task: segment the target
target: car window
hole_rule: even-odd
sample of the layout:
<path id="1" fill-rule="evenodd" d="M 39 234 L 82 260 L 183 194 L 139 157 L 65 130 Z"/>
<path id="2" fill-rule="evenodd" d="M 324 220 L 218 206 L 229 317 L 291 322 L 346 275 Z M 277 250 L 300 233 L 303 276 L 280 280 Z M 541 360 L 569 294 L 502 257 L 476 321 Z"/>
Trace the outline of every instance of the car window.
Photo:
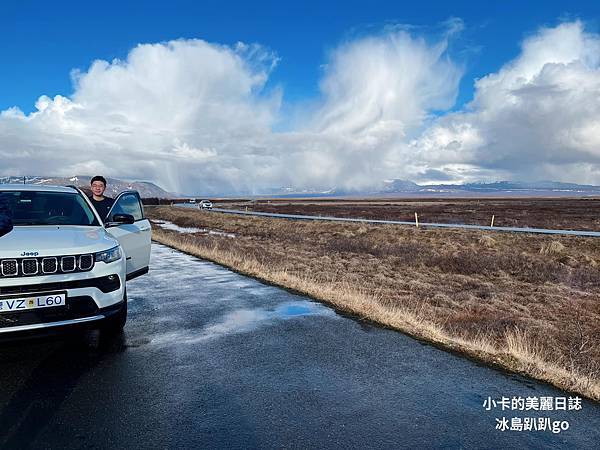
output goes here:
<path id="1" fill-rule="evenodd" d="M 13 226 L 34 225 L 72 225 L 95 226 L 99 225 L 95 215 L 83 197 L 79 193 L 35 191 L 6 191 L 2 193 L 11 215 Z"/>
<path id="2" fill-rule="evenodd" d="M 12 219 L 12 212 L 9 206 L 10 206 L 9 199 L 4 193 L 0 193 L 0 237 L 8 233 L 12 230 L 13 226 Z"/>
<path id="3" fill-rule="evenodd" d="M 141 204 L 137 195 L 132 193 L 130 194 L 125 194 L 119 197 L 112 208 L 109 217 L 109 221 L 112 221 L 114 215 L 119 214 L 128 214 L 133 216 L 136 221 L 141 220 L 144 218 L 143 210 Z"/>

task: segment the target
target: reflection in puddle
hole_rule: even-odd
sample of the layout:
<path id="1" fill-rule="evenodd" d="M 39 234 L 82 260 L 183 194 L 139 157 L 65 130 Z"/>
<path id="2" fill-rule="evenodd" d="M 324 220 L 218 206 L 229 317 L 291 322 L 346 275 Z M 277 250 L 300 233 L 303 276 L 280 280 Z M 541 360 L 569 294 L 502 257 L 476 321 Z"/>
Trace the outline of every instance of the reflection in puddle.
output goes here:
<path id="1" fill-rule="evenodd" d="M 235 238 L 235 234 L 203 228 L 191 227 L 181 227 L 169 221 L 157 220 L 153 220 L 152 223 L 157 225 L 162 228 L 167 230 L 176 231 L 183 234 L 188 234 L 201 233 L 203 234 L 221 236 L 231 238 Z"/>
<path id="2" fill-rule="evenodd" d="M 304 301 L 279 304 L 276 308 L 271 310 L 261 309 L 239 309 L 227 313 L 220 322 L 211 324 L 199 330 L 185 330 L 161 335 L 152 340 L 152 344 L 192 344 L 228 335 L 252 331 L 259 327 L 274 323 L 278 320 L 283 320 L 312 315 L 337 317 L 334 311 L 316 303 Z"/>

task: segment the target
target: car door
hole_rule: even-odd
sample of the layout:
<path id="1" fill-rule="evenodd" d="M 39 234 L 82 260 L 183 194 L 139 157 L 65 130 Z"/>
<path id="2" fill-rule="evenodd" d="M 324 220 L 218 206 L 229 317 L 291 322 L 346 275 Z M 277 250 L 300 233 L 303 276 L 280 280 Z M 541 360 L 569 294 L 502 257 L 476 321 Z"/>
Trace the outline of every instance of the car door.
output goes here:
<path id="1" fill-rule="evenodd" d="M 126 257 L 127 275 L 128 280 L 148 272 L 151 246 L 151 226 L 149 221 L 145 218 L 142 203 L 138 193 L 134 191 L 127 191 L 118 195 L 108 215 L 105 225 L 108 233 L 118 240 L 124 251 Z M 115 216 L 119 214 L 127 214 L 133 216 L 134 222 L 130 224 L 119 224 L 114 221 Z"/>

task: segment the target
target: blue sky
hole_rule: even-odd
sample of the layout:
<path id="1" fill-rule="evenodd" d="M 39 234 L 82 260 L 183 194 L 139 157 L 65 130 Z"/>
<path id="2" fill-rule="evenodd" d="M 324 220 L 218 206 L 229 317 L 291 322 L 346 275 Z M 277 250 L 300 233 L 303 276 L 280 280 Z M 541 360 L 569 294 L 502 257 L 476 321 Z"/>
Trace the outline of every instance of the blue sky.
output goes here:
<path id="1" fill-rule="evenodd" d="M 457 107 L 470 100 L 473 92 L 473 80 L 495 71 L 505 62 L 517 55 L 522 39 L 544 25 L 553 26 L 560 20 L 581 18 L 593 29 L 598 29 L 600 16 L 600 1 L 489 1 L 363 1 L 349 0 L 341 2 L 306 1 L 298 2 L 274 1 L 122 1 L 106 0 L 101 2 L 59 1 L 3 0 L 0 6 L 0 58 L 2 65 L 0 75 L 0 111 L 14 105 L 29 113 L 40 95 L 69 94 L 72 90 L 69 74 L 72 69 L 86 70 L 95 59 L 124 58 L 132 47 L 140 43 L 151 43 L 181 38 L 198 38 L 222 44 L 234 44 L 239 41 L 262 44 L 276 52 L 281 59 L 269 82 L 284 86 L 286 102 L 302 101 L 318 95 L 318 83 L 327 53 L 345 39 L 377 30 L 388 24 L 405 24 L 413 26 L 423 34 L 436 33 L 444 22 L 453 17 L 464 20 L 465 30 L 452 43 L 451 56 L 464 62 L 466 71 L 461 81 Z"/>
<path id="2" fill-rule="evenodd" d="M 385 179 L 406 179 L 421 183 L 551 179 L 558 181 L 600 184 L 600 57 L 600 1 L 393 1 L 293 2 L 271 1 L 61 1 L 1 0 L 0 13 L 0 175 L 102 175 L 154 181 L 173 191 L 196 193 L 259 193 L 274 187 L 365 190 L 379 187 Z"/>

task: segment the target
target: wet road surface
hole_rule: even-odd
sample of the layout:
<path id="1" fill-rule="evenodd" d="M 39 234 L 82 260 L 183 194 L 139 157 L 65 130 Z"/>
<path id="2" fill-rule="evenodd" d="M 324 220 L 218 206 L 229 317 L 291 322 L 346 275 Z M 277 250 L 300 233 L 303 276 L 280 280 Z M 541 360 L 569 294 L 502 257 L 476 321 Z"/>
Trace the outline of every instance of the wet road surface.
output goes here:
<path id="1" fill-rule="evenodd" d="M 401 334 L 338 315 L 327 307 L 159 245 L 154 245 L 151 273 L 129 284 L 130 317 L 123 337 L 105 342 L 96 333 L 0 346 L 0 448 L 432 448 L 593 448 L 600 440 L 600 405 L 584 401 L 580 411 L 487 411 L 483 406 L 487 397 L 569 397 L 565 393 L 517 376 L 498 372 L 408 338 Z M 496 420 L 503 417 L 540 418 L 569 422 L 569 429 L 556 435 L 548 431 L 496 431 Z"/>

